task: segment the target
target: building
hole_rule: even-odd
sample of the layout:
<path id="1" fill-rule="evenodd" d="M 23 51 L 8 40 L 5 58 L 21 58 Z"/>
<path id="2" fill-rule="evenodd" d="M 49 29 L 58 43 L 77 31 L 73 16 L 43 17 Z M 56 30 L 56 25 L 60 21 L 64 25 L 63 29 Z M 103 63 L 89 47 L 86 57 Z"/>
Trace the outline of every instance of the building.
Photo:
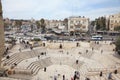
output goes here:
<path id="1" fill-rule="evenodd" d="M 70 17 L 69 16 L 68 23 L 68 31 L 71 32 L 87 32 L 88 30 L 89 22 L 89 18 L 85 18 L 83 15 L 83 17 L 79 16 L 76 17 L 74 16 Z"/>
<path id="2" fill-rule="evenodd" d="M 4 46 L 4 27 L 3 23 L 2 10 L 1 0 L 0 1 L 0 68 L 1 66 L 1 61 L 4 51 L 5 47 Z"/>
<path id="3" fill-rule="evenodd" d="M 113 30 L 117 27 L 120 27 L 120 13 L 117 14 L 111 15 L 110 15 L 108 19 L 109 26 L 109 30 L 111 31 L 115 31 Z"/>
<path id="4" fill-rule="evenodd" d="M 68 24 L 61 20 L 45 20 L 46 26 L 46 28 L 50 29 L 49 28 L 53 29 L 66 30 L 67 28 L 66 24 Z"/>

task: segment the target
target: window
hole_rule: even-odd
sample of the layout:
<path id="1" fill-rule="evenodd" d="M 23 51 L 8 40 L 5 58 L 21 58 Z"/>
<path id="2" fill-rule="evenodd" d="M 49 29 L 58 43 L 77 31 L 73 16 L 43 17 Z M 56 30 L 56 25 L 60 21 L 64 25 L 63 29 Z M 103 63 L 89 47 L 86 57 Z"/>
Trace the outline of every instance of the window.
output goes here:
<path id="1" fill-rule="evenodd" d="M 70 26 L 71 29 L 73 29 L 73 26 Z"/>
<path id="2" fill-rule="evenodd" d="M 113 23 L 113 20 L 111 20 L 111 23 Z"/>
<path id="3" fill-rule="evenodd" d="M 85 27 L 87 26 L 83 26 L 83 29 L 87 28 Z"/>
<path id="4" fill-rule="evenodd" d="M 80 26 L 76 26 L 76 28 L 80 28 Z"/>
<path id="5" fill-rule="evenodd" d="M 70 23 L 73 23 L 73 21 L 70 21 Z"/>

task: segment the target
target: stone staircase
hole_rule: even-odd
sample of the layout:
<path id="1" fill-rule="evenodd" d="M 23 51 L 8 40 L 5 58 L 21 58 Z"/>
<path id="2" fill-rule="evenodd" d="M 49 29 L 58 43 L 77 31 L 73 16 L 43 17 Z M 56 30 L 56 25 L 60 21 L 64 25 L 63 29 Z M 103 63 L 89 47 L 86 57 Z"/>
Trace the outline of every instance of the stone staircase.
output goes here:
<path id="1" fill-rule="evenodd" d="M 27 51 L 19 53 L 18 53 L 11 55 L 9 59 L 5 59 L 1 62 L 4 64 L 6 64 L 6 66 L 9 66 L 12 65 L 10 66 L 14 65 L 15 62 L 17 64 L 26 59 L 37 57 L 39 55 L 41 55 L 41 50 L 33 50 L 31 51 Z"/>
<path id="2" fill-rule="evenodd" d="M 88 72 L 86 76 L 90 78 L 90 80 L 108 80 L 108 75 L 111 71 L 112 73 L 112 80 L 120 80 L 120 68 L 117 68 L 118 72 L 119 73 L 115 74 L 114 71 L 116 68 L 108 68 L 110 69 L 104 68 L 96 68 L 92 69 L 88 69 Z M 103 76 L 101 77 L 99 76 L 100 72 L 101 70 L 103 72 Z"/>
<path id="3" fill-rule="evenodd" d="M 101 77 L 98 75 L 87 76 L 91 79 L 89 80 L 108 80 L 108 74 L 103 74 L 103 76 Z M 120 73 L 116 74 L 112 73 L 112 80 L 120 80 Z"/>
<path id="4" fill-rule="evenodd" d="M 40 71 L 38 70 L 45 68 L 43 67 L 47 67 L 53 64 L 51 61 L 51 59 L 52 58 L 48 57 L 44 59 L 40 59 L 39 61 L 32 62 L 27 68 L 27 69 L 32 71 L 33 75 L 35 75 Z"/>

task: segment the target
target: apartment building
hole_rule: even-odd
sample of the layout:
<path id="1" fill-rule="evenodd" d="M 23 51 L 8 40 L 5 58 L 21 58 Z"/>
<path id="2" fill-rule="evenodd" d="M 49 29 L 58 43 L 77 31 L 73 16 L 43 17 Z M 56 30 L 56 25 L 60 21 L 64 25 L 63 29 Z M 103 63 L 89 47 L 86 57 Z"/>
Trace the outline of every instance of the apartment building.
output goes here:
<path id="1" fill-rule="evenodd" d="M 114 31 L 115 27 L 120 27 L 120 13 L 112 15 L 110 15 L 108 19 L 109 26 L 109 30 L 112 31 Z"/>
<path id="2" fill-rule="evenodd" d="M 87 32 L 88 30 L 89 22 L 89 18 L 87 18 L 83 16 L 84 17 L 78 16 L 71 16 L 73 17 L 69 17 L 68 22 L 68 31 L 71 32 L 71 31 L 76 32 L 76 31 L 79 32 Z"/>
<path id="3" fill-rule="evenodd" d="M 45 20 L 46 26 L 46 28 L 57 29 L 63 29 L 61 30 L 67 29 L 66 26 L 67 28 L 66 24 L 68 24 L 61 20 Z"/>

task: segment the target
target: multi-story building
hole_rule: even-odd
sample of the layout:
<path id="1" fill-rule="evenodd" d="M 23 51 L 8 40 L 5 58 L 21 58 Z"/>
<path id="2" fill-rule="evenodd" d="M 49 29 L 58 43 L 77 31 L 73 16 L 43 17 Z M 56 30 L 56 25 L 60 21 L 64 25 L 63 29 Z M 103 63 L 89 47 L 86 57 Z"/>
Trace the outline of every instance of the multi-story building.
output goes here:
<path id="1" fill-rule="evenodd" d="M 114 31 L 115 27 L 120 27 L 120 13 L 112 15 L 110 15 L 108 19 L 109 26 L 109 30 L 112 31 Z"/>
<path id="2" fill-rule="evenodd" d="M 83 15 L 83 17 L 79 16 L 76 17 L 72 16 L 73 17 L 69 17 L 68 22 L 68 31 L 71 32 L 71 31 L 74 32 L 87 32 L 88 30 L 89 22 L 89 18 L 85 18 Z"/>
<path id="3" fill-rule="evenodd" d="M 46 26 L 46 28 L 56 29 L 60 29 L 63 30 L 67 29 L 66 26 L 67 28 L 66 24 L 68 24 L 61 20 L 45 20 Z"/>

